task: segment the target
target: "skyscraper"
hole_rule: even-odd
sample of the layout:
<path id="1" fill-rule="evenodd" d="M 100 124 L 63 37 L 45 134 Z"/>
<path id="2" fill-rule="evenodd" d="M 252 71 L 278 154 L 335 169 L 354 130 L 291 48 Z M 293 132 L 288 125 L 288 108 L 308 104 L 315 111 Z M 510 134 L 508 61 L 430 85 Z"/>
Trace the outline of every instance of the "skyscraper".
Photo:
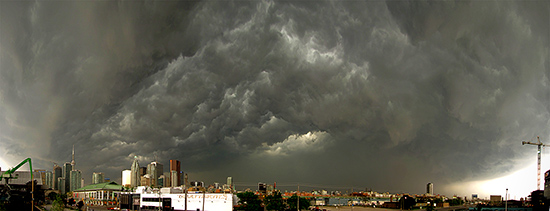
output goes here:
<path id="1" fill-rule="evenodd" d="M 132 171 L 130 170 L 123 170 L 122 173 L 122 185 L 127 187 L 131 186 L 131 179 Z"/>
<path id="2" fill-rule="evenodd" d="M 140 186 L 140 178 L 141 176 L 139 170 L 140 170 L 139 163 L 137 159 L 137 156 L 135 156 L 134 161 L 132 164 L 131 169 L 131 178 L 130 176 L 131 183 L 131 187 L 135 187 Z"/>
<path id="3" fill-rule="evenodd" d="M 104 174 L 101 172 L 93 172 L 92 179 L 92 184 L 94 184 L 103 183 L 104 181 Z"/>
<path id="4" fill-rule="evenodd" d="M 153 185 L 153 187 L 158 187 L 158 179 L 163 173 L 163 165 L 158 162 L 154 161 L 147 165 L 147 174 L 151 175 L 150 176 L 151 181 L 151 185 Z"/>
<path id="5" fill-rule="evenodd" d="M 53 173 L 49 171 L 45 173 L 45 181 L 46 181 L 45 185 L 49 188 L 50 188 L 54 189 L 53 184 Z"/>
<path id="6" fill-rule="evenodd" d="M 184 183 L 185 187 L 190 187 L 189 180 L 188 179 L 188 175 L 186 172 L 184 175 Z"/>
<path id="7" fill-rule="evenodd" d="M 171 175 L 172 179 L 171 178 L 172 182 L 173 183 L 175 180 L 176 184 L 172 184 L 172 188 L 173 187 L 182 185 L 181 184 L 181 174 L 180 161 L 176 160 L 170 160 L 170 172 L 175 171 L 176 171 L 177 175 L 176 174 L 176 179 L 172 178 L 175 176 L 173 175 Z"/>
<path id="8" fill-rule="evenodd" d="M 173 187 L 171 186 L 172 182 L 171 177 L 171 173 L 169 172 L 164 172 L 163 175 L 164 176 L 163 187 Z"/>
<path id="9" fill-rule="evenodd" d="M 53 185 L 52 189 L 57 190 L 59 190 L 58 178 L 59 178 L 63 177 L 62 168 L 56 164 L 55 164 L 53 168 L 53 176 L 52 181 L 53 179 Z"/>
<path id="10" fill-rule="evenodd" d="M 227 177 L 227 184 L 231 190 L 232 188 L 233 190 L 233 182 L 232 177 Z"/>
<path id="11" fill-rule="evenodd" d="M 177 179 L 178 181 L 177 171 L 173 170 L 170 171 L 171 177 L 170 176 L 171 180 L 171 187 L 175 187 L 179 185 L 177 185 L 178 183 Z"/>
<path id="12" fill-rule="evenodd" d="M 81 188 L 82 179 L 81 175 L 81 171 L 77 170 L 73 170 L 71 171 L 70 182 L 70 189 L 69 191 L 71 192 L 80 188 Z"/>
<path id="13" fill-rule="evenodd" d="M 71 175 L 72 167 L 71 163 L 67 162 L 66 162 L 63 167 L 63 172 L 64 184 L 64 190 L 62 190 L 62 193 L 66 193 L 70 191 L 71 185 L 71 178 L 70 180 Z"/>
<path id="14" fill-rule="evenodd" d="M 64 194 L 66 193 L 65 186 L 65 179 L 64 177 L 61 177 L 57 178 L 58 183 L 58 187 L 56 188 L 62 193 L 60 194 Z"/>
<path id="15" fill-rule="evenodd" d="M 433 183 L 428 183 L 427 186 L 427 195 L 432 195 L 434 194 L 433 189 Z"/>
<path id="16" fill-rule="evenodd" d="M 145 165 L 144 167 L 140 167 L 139 170 L 139 176 L 143 176 L 147 174 L 147 168 Z"/>

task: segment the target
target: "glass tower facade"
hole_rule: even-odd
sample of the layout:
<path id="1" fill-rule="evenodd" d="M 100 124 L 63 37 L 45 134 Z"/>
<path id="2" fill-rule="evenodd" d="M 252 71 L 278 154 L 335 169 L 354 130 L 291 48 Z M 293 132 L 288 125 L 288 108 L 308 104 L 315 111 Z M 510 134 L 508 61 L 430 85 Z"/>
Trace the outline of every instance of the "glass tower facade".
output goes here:
<path id="1" fill-rule="evenodd" d="M 71 180 L 70 176 L 71 176 L 72 167 L 71 163 L 67 162 L 66 162 L 63 167 L 63 172 L 64 184 L 64 188 L 62 191 L 62 193 L 65 193 L 70 192 L 71 184 Z"/>
<path id="2" fill-rule="evenodd" d="M 104 174 L 101 172 L 93 172 L 92 179 L 92 184 L 94 184 L 103 183 L 105 179 L 104 178 Z"/>
<path id="3" fill-rule="evenodd" d="M 52 181 L 53 179 L 52 189 L 57 190 L 59 190 L 58 178 L 64 177 L 63 176 L 62 172 L 63 172 L 61 167 L 57 165 L 54 165 L 53 170 L 53 176 Z"/>
<path id="4" fill-rule="evenodd" d="M 70 182 L 70 192 L 71 192 L 80 188 L 81 188 L 82 179 L 81 175 L 81 171 L 77 170 L 73 170 L 71 171 Z"/>

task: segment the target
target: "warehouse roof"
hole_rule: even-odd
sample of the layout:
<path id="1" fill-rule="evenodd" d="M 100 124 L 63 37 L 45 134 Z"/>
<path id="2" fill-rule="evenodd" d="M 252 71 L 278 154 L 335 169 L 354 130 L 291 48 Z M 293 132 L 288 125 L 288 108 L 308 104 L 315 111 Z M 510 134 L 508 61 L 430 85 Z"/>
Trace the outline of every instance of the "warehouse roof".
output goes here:
<path id="1" fill-rule="evenodd" d="M 80 192 L 96 190 L 123 190 L 123 186 L 121 185 L 119 185 L 115 182 L 104 182 L 106 183 L 102 183 L 92 184 L 75 190 L 75 192 Z"/>

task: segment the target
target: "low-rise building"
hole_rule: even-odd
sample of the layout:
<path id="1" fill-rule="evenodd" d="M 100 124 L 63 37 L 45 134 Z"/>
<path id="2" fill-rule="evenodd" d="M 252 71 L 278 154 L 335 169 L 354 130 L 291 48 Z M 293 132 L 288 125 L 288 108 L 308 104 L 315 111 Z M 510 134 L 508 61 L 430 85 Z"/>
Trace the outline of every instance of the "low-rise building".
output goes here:
<path id="1" fill-rule="evenodd" d="M 81 200 L 87 205 L 118 205 L 118 200 L 120 193 L 124 191 L 124 186 L 120 185 L 115 182 L 106 182 L 104 183 L 92 184 L 78 189 L 73 192 L 73 198 L 77 201 Z"/>

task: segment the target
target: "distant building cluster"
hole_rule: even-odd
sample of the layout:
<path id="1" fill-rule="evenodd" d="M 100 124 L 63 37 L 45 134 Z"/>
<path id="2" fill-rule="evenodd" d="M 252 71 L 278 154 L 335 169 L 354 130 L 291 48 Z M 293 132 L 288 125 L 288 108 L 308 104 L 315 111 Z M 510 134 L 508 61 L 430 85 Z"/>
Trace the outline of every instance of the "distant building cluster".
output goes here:
<path id="1" fill-rule="evenodd" d="M 164 165 L 157 161 L 153 161 L 144 167 L 141 167 L 136 156 L 130 168 L 122 171 L 122 185 L 128 188 L 135 189 L 136 187 L 143 186 L 154 188 L 171 187 L 178 187 L 187 189 L 190 191 L 205 191 L 213 193 L 218 192 L 230 192 L 234 191 L 233 181 L 231 177 L 227 177 L 227 184 L 221 185 L 219 183 L 215 183 L 206 187 L 203 182 L 193 181 L 190 182 L 188 178 L 188 174 L 183 172 L 181 168 L 181 162 L 178 160 L 170 160 L 169 168 L 165 173 L 164 169 Z"/>
<path id="2" fill-rule="evenodd" d="M 82 172 L 76 169 L 74 145 L 73 144 L 72 157 L 72 161 L 64 163 L 62 167 L 54 163 L 53 170 L 51 171 L 44 171 L 42 178 L 44 184 L 48 187 L 58 191 L 63 194 L 69 192 L 71 192 L 84 186 L 84 180 L 82 177 Z"/>
<path id="3" fill-rule="evenodd" d="M 182 180 L 186 184 L 188 184 L 185 178 L 187 178 L 181 170 L 181 166 L 180 161 L 176 160 L 170 160 L 169 172 L 164 172 L 164 165 L 157 161 L 154 161 L 148 164 L 147 163 L 147 167 L 140 167 L 139 161 L 136 156 L 131 166 L 131 169 L 122 171 L 122 185 L 130 188 L 134 188 L 139 186 L 158 187 L 177 187 L 182 185 Z"/>

